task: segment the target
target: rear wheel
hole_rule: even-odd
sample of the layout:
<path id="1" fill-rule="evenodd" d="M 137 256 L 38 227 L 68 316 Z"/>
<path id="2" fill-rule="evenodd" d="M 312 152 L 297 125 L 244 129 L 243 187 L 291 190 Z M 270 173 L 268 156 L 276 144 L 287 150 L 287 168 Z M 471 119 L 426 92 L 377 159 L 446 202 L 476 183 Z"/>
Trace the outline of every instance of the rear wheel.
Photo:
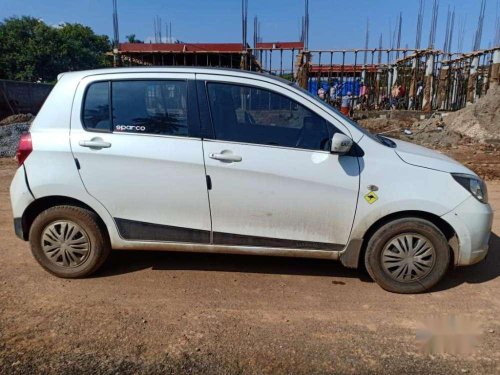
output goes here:
<path id="1" fill-rule="evenodd" d="M 422 292 L 432 287 L 439 282 L 446 272 L 450 259 L 449 247 L 446 239 L 440 230 L 433 224 L 426 220 L 418 218 L 405 218 L 393 221 L 384 225 L 375 232 L 368 242 L 365 255 L 365 265 L 370 276 L 385 290 L 398 293 L 415 293 Z"/>
<path id="2" fill-rule="evenodd" d="M 44 269 L 59 277 L 68 278 L 76 278 L 88 276 L 94 272 L 103 264 L 110 252 L 110 246 L 107 237 L 99 226 L 96 214 L 88 210 L 72 206 L 55 206 L 44 211 L 36 217 L 31 227 L 29 237 L 32 252 L 35 258 Z"/>

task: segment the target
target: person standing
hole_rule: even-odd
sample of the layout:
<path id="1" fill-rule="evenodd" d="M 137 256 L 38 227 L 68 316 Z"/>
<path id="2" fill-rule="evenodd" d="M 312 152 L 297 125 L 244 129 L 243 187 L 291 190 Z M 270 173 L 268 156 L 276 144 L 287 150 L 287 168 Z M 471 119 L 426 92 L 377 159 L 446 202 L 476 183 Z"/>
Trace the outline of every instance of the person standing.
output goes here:
<path id="1" fill-rule="evenodd" d="M 337 98 L 337 85 L 336 83 L 332 85 L 329 90 L 330 91 L 329 95 L 332 102 L 335 102 Z"/>
<path id="2" fill-rule="evenodd" d="M 368 105 L 368 88 L 364 81 L 361 81 L 360 93 L 359 94 L 361 101 L 360 105 L 363 110 L 367 109 Z"/>
<path id="3" fill-rule="evenodd" d="M 351 103 L 352 97 L 352 93 L 349 91 L 346 96 L 342 97 L 341 108 L 341 113 L 345 115 L 345 116 L 349 116 L 350 114 Z"/>
<path id="4" fill-rule="evenodd" d="M 416 98 L 416 102 L 415 109 L 420 111 L 423 100 L 423 91 L 424 87 L 422 81 L 419 81 L 417 87 Z"/>
<path id="5" fill-rule="evenodd" d="M 318 90 L 318 96 L 321 100 L 325 100 L 325 96 L 326 92 L 322 86 L 320 86 L 320 88 Z"/>

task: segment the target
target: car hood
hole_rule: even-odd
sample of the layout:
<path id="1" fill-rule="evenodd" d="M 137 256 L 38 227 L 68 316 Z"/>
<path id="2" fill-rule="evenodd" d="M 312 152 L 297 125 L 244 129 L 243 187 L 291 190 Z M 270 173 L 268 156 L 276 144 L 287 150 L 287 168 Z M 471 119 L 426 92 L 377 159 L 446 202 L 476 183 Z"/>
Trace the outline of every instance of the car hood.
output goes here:
<path id="1" fill-rule="evenodd" d="M 469 169 L 453 159 L 441 153 L 412 143 L 391 138 L 396 144 L 395 153 L 405 162 L 412 165 L 441 171 L 451 173 L 462 173 L 474 175 L 477 175 Z"/>

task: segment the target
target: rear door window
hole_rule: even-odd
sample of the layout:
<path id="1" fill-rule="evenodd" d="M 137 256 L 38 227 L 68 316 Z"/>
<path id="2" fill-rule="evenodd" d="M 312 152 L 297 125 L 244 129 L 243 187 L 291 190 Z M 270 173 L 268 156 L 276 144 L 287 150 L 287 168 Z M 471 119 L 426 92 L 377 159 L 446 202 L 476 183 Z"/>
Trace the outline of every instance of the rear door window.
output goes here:
<path id="1" fill-rule="evenodd" d="M 85 98 L 83 113 L 83 122 L 84 126 L 87 130 L 102 131 L 110 131 L 111 127 L 110 118 L 109 93 L 110 93 L 110 83 L 106 81 L 107 82 L 97 82 L 92 84 L 88 89 Z"/>
<path id="2" fill-rule="evenodd" d="M 188 136 L 187 111 L 187 83 L 183 81 L 117 81 L 112 83 L 113 127 L 113 132 L 127 132 L 183 136 Z"/>
<path id="3" fill-rule="evenodd" d="M 187 96 L 188 90 L 186 81 L 176 80 L 128 80 L 124 81 L 98 82 L 91 84 L 87 90 L 84 101 L 82 119 L 84 127 L 91 131 L 105 131 L 150 134 L 181 136 L 188 136 L 188 100 Z"/>

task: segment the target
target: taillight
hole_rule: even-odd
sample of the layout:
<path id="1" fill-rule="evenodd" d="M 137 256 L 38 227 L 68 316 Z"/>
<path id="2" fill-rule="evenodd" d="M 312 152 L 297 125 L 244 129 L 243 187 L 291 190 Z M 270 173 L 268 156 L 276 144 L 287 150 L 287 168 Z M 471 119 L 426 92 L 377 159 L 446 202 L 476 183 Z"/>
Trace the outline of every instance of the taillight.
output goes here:
<path id="1" fill-rule="evenodd" d="M 18 165 L 21 166 L 32 151 L 32 149 L 33 151 L 31 134 L 29 133 L 25 133 L 21 136 L 16 154 L 16 158 L 18 162 Z"/>

